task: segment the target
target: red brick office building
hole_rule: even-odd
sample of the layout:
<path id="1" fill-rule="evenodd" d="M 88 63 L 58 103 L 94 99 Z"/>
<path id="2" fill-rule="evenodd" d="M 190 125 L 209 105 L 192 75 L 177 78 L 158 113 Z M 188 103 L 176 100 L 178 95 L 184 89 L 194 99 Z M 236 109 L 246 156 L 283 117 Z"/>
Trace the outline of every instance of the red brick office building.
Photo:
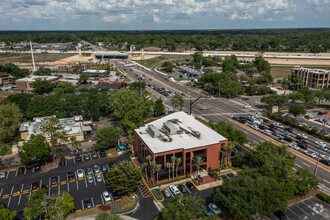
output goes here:
<path id="1" fill-rule="evenodd" d="M 144 126 L 134 130 L 134 149 L 141 163 L 146 162 L 145 157 L 151 154 L 153 161 L 162 165 L 162 169 L 159 173 L 159 182 L 168 180 L 168 170 L 165 163 L 172 162 L 170 157 L 174 156 L 183 160 L 178 167 L 178 176 L 184 176 L 196 170 L 193 160 L 194 157 L 202 157 L 205 162 L 201 167 L 207 170 L 210 168 L 220 168 L 220 159 L 221 145 L 228 145 L 228 140 L 210 128 L 184 112 L 176 112 L 147 124 Z M 149 166 L 149 176 L 152 172 Z"/>

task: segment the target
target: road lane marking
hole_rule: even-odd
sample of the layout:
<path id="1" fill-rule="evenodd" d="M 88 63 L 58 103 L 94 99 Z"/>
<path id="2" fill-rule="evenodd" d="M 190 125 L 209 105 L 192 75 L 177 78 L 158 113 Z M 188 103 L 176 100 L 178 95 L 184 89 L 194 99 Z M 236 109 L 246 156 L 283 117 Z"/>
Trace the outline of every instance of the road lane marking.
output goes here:
<path id="1" fill-rule="evenodd" d="M 100 194 L 101 198 L 102 204 L 104 204 L 103 196 L 101 195 Z"/>
<path id="2" fill-rule="evenodd" d="M 82 202 L 82 210 L 86 209 L 84 208 L 84 204 L 83 200 L 81 200 Z"/>
<path id="3" fill-rule="evenodd" d="M 15 177 L 17 176 L 18 170 L 17 168 L 16 172 Z"/>
<path id="4" fill-rule="evenodd" d="M 322 180 L 330 184 L 330 182 L 324 179 Z"/>
<path id="5" fill-rule="evenodd" d="M 3 191 L 3 187 L 0 192 L 0 198 L 1 196 Z"/>
<path id="6" fill-rule="evenodd" d="M 20 204 L 21 198 L 23 190 L 24 183 L 23 185 L 22 183 L 21 191 L 18 203 L 19 206 Z"/>
<path id="7" fill-rule="evenodd" d="M 77 190 L 79 190 L 78 183 L 78 181 L 76 181 Z M 75 171 L 75 176 L 77 180 L 77 175 Z"/>
<path id="8" fill-rule="evenodd" d="M 310 167 L 312 167 L 304 162 L 302 162 L 305 166 Z"/>

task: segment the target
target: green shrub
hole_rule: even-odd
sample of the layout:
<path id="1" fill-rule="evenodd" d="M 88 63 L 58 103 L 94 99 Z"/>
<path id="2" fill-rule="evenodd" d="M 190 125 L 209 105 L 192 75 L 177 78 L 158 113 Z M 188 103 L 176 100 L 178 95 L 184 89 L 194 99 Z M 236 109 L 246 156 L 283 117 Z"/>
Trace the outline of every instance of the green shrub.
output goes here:
<path id="1" fill-rule="evenodd" d="M 157 200 L 162 200 L 163 199 L 163 195 L 160 190 L 161 189 L 152 189 L 152 193 L 153 193 Z"/>
<path id="2" fill-rule="evenodd" d="M 328 203 L 329 205 L 330 203 L 330 196 L 329 196 L 326 194 L 322 192 L 318 194 L 317 193 L 317 197 L 324 202 Z"/>

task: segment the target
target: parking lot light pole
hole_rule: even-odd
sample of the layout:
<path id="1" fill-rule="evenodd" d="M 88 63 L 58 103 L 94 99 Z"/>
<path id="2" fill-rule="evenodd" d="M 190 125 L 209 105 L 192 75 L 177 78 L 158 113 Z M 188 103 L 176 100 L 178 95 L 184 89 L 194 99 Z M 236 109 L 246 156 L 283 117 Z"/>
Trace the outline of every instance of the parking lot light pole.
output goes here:
<path id="1" fill-rule="evenodd" d="M 319 165 L 320 153 L 318 153 L 318 155 L 317 162 L 315 168 L 314 173 L 315 177 L 317 175 L 318 165 Z"/>

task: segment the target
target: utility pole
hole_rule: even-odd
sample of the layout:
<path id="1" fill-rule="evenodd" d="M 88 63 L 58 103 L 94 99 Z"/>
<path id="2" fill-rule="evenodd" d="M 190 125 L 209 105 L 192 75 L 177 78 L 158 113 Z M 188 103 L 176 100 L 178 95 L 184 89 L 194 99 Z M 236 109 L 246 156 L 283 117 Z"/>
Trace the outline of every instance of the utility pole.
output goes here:
<path id="1" fill-rule="evenodd" d="M 315 167 L 314 174 L 316 176 L 318 168 L 320 156 L 320 152 L 318 155 L 317 162 Z"/>
<path id="2" fill-rule="evenodd" d="M 30 45 L 32 58 L 33 66 L 33 72 L 37 71 L 36 70 L 34 57 L 32 43 L 30 40 Z"/>
<path id="3" fill-rule="evenodd" d="M 220 97 L 220 84 L 221 80 L 219 78 L 219 99 Z"/>

